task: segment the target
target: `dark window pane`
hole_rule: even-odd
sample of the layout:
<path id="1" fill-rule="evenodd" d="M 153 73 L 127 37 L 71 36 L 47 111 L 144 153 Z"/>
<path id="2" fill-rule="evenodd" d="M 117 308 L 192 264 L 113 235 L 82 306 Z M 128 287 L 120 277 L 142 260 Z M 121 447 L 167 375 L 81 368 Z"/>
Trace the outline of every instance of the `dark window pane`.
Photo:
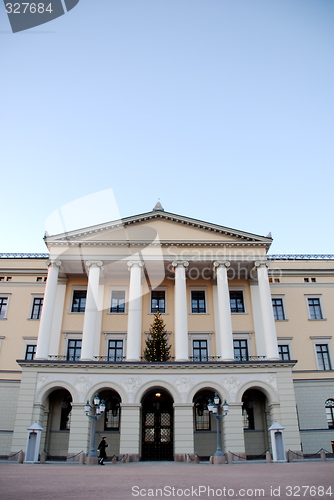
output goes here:
<path id="1" fill-rule="evenodd" d="M 86 297 L 87 291 L 75 290 L 73 294 L 73 300 L 71 312 L 77 312 L 75 313 L 81 312 L 85 312 L 86 301 Z"/>
<path id="2" fill-rule="evenodd" d="M 234 313 L 243 313 L 244 311 L 244 305 L 243 292 L 241 291 L 230 291 L 230 302 L 231 312 Z"/>
<path id="3" fill-rule="evenodd" d="M 152 291 L 151 294 L 151 313 L 157 313 L 155 312 L 165 313 L 165 291 Z"/>
<path id="4" fill-rule="evenodd" d="M 125 311 L 125 291 L 112 291 L 112 300 L 110 312 L 113 313 L 124 313 Z"/>
<path id="5" fill-rule="evenodd" d="M 205 291 L 192 291 L 191 294 L 191 301 L 192 313 L 206 313 L 205 296 Z"/>

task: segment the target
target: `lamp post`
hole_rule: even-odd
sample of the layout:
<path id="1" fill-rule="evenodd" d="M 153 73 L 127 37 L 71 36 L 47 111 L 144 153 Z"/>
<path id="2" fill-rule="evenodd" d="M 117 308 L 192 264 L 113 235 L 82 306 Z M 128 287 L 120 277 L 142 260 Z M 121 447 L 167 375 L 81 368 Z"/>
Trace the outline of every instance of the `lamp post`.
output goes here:
<path id="1" fill-rule="evenodd" d="M 95 448 L 96 423 L 99 418 L 103 415 L 106 407 L 104 401 L 101 402 L 97 392 L 93 400 L 94 406 L 92 407 L 88 400 L 84 407 L 86 415 L 89 419 L 93 419 L 93 429 L 91 443 L 91 450 L 87 457 L 97 457 L 97 454 Z M 89 414 L 94 407 L 95 409 L 95 414 Z"/>
<path id="2" fill-rule="evenodd" d="M 221 448 L 220 437 L 220 427 L 219 420 L 223 419 L 228 413 L 229 409 L 229 405 L 225 400 L 222 406 L 222 414 L 219 414 L 220 398 L 216 392 L 214 396 L 213 402 L 209 399 L 207 406 L 209 412 L 213 415 L 216 420 L 217 447 L 214 456 L 222 456 L 224 455 Z"/>

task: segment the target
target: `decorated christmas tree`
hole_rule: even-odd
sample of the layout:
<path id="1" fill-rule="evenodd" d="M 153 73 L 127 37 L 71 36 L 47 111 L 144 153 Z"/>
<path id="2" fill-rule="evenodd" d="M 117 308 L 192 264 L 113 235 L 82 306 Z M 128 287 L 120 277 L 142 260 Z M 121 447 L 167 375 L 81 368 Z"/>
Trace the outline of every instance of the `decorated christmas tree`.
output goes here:
<path id="1" fill-rule="evenodd" d="M 154 313 L 154 320 L 150 327 L 150 333 L 149 337 L 146 341 L 146 347 L 144 352 L 144 356 L 146 360 L 151 362 L 158 361 L 168 361 L 170 357 L 170 352 L 171 346 L 168 346 L 167 333 L 165 329 L 165 325 L 163 321 L 159 312 Z"/>

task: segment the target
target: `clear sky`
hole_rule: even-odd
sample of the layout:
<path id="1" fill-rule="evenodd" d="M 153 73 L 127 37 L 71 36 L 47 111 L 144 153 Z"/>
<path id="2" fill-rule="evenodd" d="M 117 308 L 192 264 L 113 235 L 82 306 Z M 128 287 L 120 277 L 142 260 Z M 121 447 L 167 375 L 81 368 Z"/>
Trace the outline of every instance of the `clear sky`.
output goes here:
<path id="1" fill-rule="evenodd" d="M 270 253 L 334 253 L 333 216 L 334 152 L 334 0 L 80 0 L 79 4 L 65 15 L 49 23 L 24 32 L 12 34 L 3 1 L 0 5 L 0 66 L 1 72 L 0 141 L 2 221 L 0 252 L 42 252 L 46 250 L 43 239 L 47 218 L 64 205 L 86 196 L 103 191 L 76 206 L 66 228 L 71 229 L 150 211 L 159 198 L 166 211 L 262 235 L 272 232 L 274 240 Z"/>

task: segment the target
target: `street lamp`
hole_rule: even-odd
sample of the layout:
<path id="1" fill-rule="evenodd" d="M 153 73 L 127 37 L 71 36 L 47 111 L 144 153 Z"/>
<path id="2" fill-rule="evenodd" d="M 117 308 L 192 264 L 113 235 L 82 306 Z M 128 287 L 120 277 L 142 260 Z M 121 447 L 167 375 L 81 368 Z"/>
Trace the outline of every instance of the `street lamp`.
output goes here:
<path id="1" fill-rule="evenodd" d="M 213 399 L 213 403 L 210 398 L 207 405 L 208 412 L 213 415 L 216 420 L 217 447 L 216 451 L 214 456 L 222 456 L 224 455 L 221 448 L 220 437 L 220 427 L 219 420 L 224 418 L 228 413 L 229 409 L 229 405 L 225 400 L 222 406 L 222 414 L 219 414 L 220 398 L 216 392 Z"/>
<path id="2" fill-rule="evenodd" d="M 97 454 L 95 448 L 96 423 L 96 422 L 104 413 L 106 407 L 104 401 L 101 402 L 97 392 L 93 401 L 94 406 L 93 408 L 90 404 L 88 400 L 84 407 L 86 415 L 89 419 L 93 419 L 93 428 L 91 444 L 91 450 L 87 457 L 97 457 Z M 89 414 L 94 407 L 95 408 L 95 414 Z"/>

